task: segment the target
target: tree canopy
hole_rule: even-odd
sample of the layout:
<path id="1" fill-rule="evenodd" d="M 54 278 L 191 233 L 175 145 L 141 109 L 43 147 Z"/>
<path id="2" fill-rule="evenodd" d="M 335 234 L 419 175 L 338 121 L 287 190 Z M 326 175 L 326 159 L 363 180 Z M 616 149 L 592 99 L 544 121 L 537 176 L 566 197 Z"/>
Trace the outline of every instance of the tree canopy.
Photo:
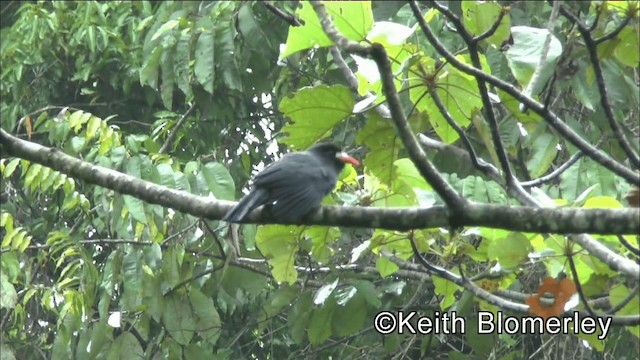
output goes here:
<path id="1" fill-rule="evenodd" d="M 640 191 L 640 83 L 639 6 L 637 1 L 461 2 L 322 2 L 318 1 L 120 2 L 1 2 L 0 147 L 1 192 L 0 355 L 1 359 L 147 359 L 420 358 L 478 359 L 631 358 L 640 351 Z M 239 226 L 219 220 L 249 188 L 251 176 L 283 155 L 328 140 L 340 145 L 361 161 L 362 167 L 345 166 L 335 190 L 323 200 L 323 206 L 297 223 L 288 223 L 258 208 Z M 525 330 L 529 320 L 545 327 Z"/>

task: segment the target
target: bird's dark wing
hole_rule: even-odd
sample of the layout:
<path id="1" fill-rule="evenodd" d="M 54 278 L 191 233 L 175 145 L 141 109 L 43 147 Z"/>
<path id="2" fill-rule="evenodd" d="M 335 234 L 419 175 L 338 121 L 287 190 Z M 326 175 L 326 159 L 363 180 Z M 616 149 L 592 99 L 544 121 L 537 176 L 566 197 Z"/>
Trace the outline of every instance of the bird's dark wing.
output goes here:
<path id="1" fill-rule="evenodd" d="M 271 208 L 271 212 L 275 218 L 295 222 L 299 221 L 300 219 L 319 206 L 322 200 L 335 186 L 335 177 L 330 177 L 325 170 L 320 169 L 315 169 L 316 177 L 313 182 L 309 182 L 309 186 L 304 186 L 304 182 L 299 183 L 294 186 L 273 189 L 271 193 L 272 198 L 277 200 Z"/>
<path id="2" fill-rule="evenodd" d="M 254 178 L 254 186 L 266 189 L 269 193 L 269 203 L 277 201 L 270 209 L 274 217 L 285 220 L 296 221 L 318 206 L 322 200 L 335 186 L 337 175 L 332 169 L 324 167 L 314 158 L 302 153 L 292 153 L 286 160 L 274 163 L 266 168 Z"/>

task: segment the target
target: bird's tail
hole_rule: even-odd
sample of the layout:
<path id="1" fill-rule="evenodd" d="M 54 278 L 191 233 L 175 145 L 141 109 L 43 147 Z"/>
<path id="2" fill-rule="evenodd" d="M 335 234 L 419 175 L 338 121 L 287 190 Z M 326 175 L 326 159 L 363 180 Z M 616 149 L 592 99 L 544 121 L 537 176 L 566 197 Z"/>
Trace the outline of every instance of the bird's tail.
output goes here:
<path id="1" fill-rule="evenodd" d="M 229 222 L 235 223 L 240 222 L 253 210 L 258 207 L 262 205 L 267 201 L 268 197 L 268 192 L 263 189 L 255 189 L 245 196 L 230 210 L 225 215 L 222 220 Z"/>

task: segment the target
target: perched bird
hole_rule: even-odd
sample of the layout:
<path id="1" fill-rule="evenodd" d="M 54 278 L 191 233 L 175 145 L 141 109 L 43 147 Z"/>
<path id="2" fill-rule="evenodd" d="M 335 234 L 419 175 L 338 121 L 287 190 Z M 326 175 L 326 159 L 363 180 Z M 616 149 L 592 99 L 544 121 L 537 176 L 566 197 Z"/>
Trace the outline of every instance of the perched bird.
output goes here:
<path id="1" fill-rule="evenodd" d="M 221 219 L 228 222 L 240 222 L 253 210 L 262 205 L 267 205 L 274 219 L 296 222 L 320 205 L 323 198 L 333 190 L 336 185 L 338 175 L 346 163 L 350 163 L 356 166 L 360 165 L 358 161 L 344 152 L 337 145 L 330 143 L 319 143 L 305 151 L 286 154 L 280 159 L 270 164 L 253 178 L 253 185 L 250 193 L 245 196 Z"/>

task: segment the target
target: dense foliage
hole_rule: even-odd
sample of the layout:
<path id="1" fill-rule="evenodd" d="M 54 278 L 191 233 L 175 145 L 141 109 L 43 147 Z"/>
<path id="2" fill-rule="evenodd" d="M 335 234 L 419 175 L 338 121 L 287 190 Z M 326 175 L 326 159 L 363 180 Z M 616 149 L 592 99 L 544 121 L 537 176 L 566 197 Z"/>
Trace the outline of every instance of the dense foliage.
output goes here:
<path id="1" fill-rule="evenodd" d="M 636 358 L 640 333 L 639 281 L 611 263 L 638 264 L 638 236 L 626 233 L 593 234 L 587 240 L 618 256 L 610 263 L 570 237 L 546 231 L 513 231 L 504 226 L 458 226 L 452 216 L 450 226 L 398 231 L 370 224 L 370 228 L 248 224 L 238 227 L 173 209 L 190 205 L 163 206 L 57 171 L 8 149 L 3 136 L 2 171 L 0 326 L 2 359 L 168 358 L 172 359 L 393 358 Z M 19 138 L 60 150 L 73 157 L 159 185 L 215 200 L 235 200 L 241 196 L 252 173 L 290 150 L 301 150 L 322 139 L 333 139 L 363 161 L 363 168 L 346 167 L 334 192 L 322 203 L 377 208 L 450 206 L 438 187 L 428 181 L 402 131 L 377 58 L 356 54 L 327 35 L 310 2 L 77 2 L 2 2 L 0 111 L 2 130 Z M 392 74 L 406 122 L 442 178 L 465 199 L 484 204 L 613 209 L 628 207 L 638 184 L 639 35 L 638 2 L 570 2 L 556 7 L 548 2 L 449 2 L 450 8 L 433 3 L 381 2 L 328 2 L 324 5 L 340 34 L 350 41 L 379 44 L 389 56 Z M 480 309 L 523 317 L 526 312 L 496 303 L 451 280 L 455 275 L 469 280 L 483 291 L 522 305 L 547 277 L 568 277 L 579 284 L 579 310 L 619 318 L 603 340 L 597 334 L 480 334 L 469 324 L 466 334 L 377 334 L 372 321 L 379 311 L 413 311 L 432 317 L 448 310 L 477 323 Z M 465 66 L 475 66 L 544 105 L 544 110 L 524 106 L 519 96 L 454 64 L 455 59 Z M 453 59 L 446 58 L 415 17 L 415 9 Z"/>

